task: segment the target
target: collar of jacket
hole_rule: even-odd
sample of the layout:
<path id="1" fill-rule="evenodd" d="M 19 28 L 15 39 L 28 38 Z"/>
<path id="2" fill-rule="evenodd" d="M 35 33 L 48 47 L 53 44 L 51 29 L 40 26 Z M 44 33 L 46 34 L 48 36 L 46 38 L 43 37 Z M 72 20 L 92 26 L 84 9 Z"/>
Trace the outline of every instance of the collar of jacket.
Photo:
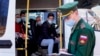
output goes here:
<path id="1" fill-rule="evenodd" d="M 74 25 L 72 29 L 71 30 L 73 34 L 74 30 L 79 29 L 80 29 L 80 25 L 83 24 L 81 23 L 85 21 L 81 18 L 75 26 Z"/>

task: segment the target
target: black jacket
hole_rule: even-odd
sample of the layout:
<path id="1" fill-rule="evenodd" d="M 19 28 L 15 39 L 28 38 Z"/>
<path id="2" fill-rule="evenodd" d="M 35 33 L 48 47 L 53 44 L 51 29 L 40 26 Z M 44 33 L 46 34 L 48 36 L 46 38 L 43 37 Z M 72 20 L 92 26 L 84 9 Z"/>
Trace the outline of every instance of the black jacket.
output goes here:
<path id="1" fill-rule="evenodd" d="M 42 25 L 36 25 L 36 28 L 35 32 L 36 30 L 35 34 L 36 32 L 36 37 L 37 39 L 41 36 L 42 32 Z"/>
<path id="2" fill-rule="evenodd" d="M 53 39 L 58 36 L 57 35 L 55 28 L 51 25 L 53 24 L 49 24 L 48 21 L 45 21 L 42 25 L 42 39 Z"/>

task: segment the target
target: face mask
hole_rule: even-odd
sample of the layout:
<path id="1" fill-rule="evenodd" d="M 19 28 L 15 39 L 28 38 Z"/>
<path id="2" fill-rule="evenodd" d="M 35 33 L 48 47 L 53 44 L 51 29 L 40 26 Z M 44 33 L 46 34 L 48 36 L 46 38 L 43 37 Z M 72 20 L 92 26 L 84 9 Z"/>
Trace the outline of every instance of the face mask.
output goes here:
<path id="1" fill-rule="evenodd" d="M 22 20 L 25 21 L 26 21 L 26 17 L 22 17 Z"/>
<path id="2" fill-rule="evenodd" d="M 17 23 L 21 22 L 21 20 L 22 19 L 18 18 L 16 20 Z"/>
<path id="3" fill-rule="evenodd" d="M 66 22 L 66 23 L 68 26 L 73 27 L 75 23 L 75 21 L 71 19 Z"/>
<path id="4" fill-rule="evenodd" d="M 37 21 L 37 25 L 41 25 L 42 24 L 40 20 L 38 23 Z"/>
<path id="5" fill-rule="evenodd" d="M 53 22 L 54 21 L 48 20 L 49 24 L 52 24 Z"/>

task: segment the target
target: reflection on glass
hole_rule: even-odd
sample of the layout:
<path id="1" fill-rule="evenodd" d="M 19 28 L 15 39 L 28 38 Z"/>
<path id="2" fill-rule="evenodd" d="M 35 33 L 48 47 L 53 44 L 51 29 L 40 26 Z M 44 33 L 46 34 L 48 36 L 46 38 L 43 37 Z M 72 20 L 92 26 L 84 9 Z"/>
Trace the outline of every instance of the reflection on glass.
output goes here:
<path id="1" fill-rule="evenodd" d="M 95 29 L 93 30 L 100 31 L 100 20 L 99 16 L 94 13 L 96 12 L 90 11 L 87 12 L 94 18 L 94 22 L 90 25 Z"/>
<path id="2" fill-rule="evenodd" d="M 9 1 L 10 0 L 0 0 L 0 38 L 5 32 L 6 26 L 8 13 Z"/>

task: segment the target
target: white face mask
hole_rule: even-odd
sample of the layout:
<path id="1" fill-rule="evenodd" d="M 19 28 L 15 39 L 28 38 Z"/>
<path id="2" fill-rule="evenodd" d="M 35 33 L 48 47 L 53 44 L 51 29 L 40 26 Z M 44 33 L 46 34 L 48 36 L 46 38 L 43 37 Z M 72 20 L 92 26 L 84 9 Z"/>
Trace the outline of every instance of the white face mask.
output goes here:
<path id="1" fill-rule="evenodd" d="M 26 17 L 24 17 L 20 18 L 24 21 L 26 21 Z"/>
<path id="2" fill-rule="evenodd" d="M 48 20 L 49 24 L 52 24 L 53 22 L 54 21 Z"/>
<path id="3" fill-rule="evenodd" d="M 18 23 L 22 21 L 21 20 L 20 18 L 16 18 L 16 22 Z"/>
<path id="4" fill-rule="evenodd" d="M 40 21 L 36 23 L 38 24 L 36 25 L 41 25 L 43 23 Z"/>

